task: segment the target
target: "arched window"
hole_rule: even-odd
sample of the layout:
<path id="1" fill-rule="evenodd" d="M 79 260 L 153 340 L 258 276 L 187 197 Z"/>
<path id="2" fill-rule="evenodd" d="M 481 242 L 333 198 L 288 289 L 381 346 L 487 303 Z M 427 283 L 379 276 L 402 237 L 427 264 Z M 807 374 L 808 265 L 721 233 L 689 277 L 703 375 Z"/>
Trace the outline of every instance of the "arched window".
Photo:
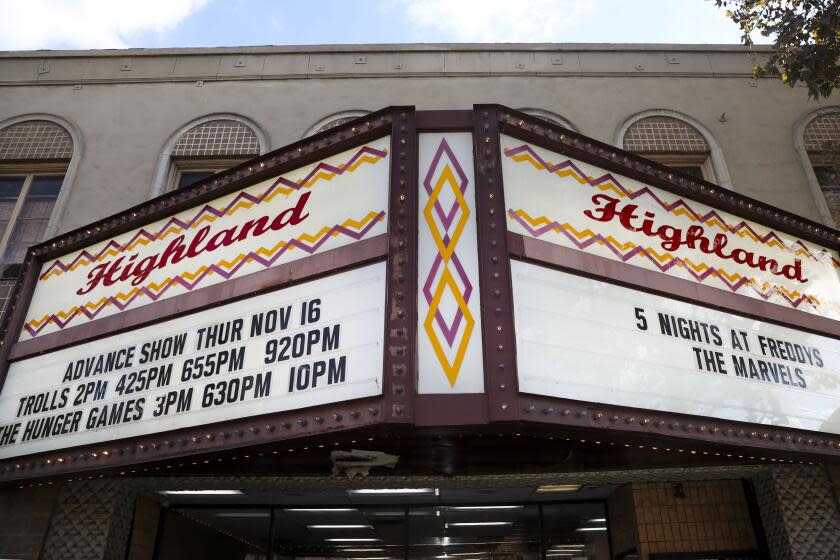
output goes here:
<path id="1" fill-rule="evenodd" d="M 4 126 L 0 124 L 0 306 L 3 313 L 12 286 L 29 247 L 42 241 L 55 230 L 54 212 L 74 151 L 74 139 L 65 127 L 55 122 L 38 118 L 24 119 L 11 120 Z"/>
<path id="2" fill-rule="evenodd" d="M 827 208 L 820 208 L 823 214 L 827 212 L 835 225 L 840 223 L 840 108 L 828 108 L 814 114 L 807 120 L 801 132 L 801 141 L 797 148 L 804 149 L 806 162 L 812 189 L 821 196 Z"/>
<path id="3" fill-rule="evenodd" d="M 667 166 L 719 185 L 726 188 L 731 188 L 731 181 L 723 159 L 722 151 L 709 132 L 696 121 L 684 115 L 671 111 L 660 110 L 641 113 L 630 118 L 619 128 L 615 143 L 627 150 Z"/>
<path id="4" fill-rule="evenodd" d="M 26 120 L 0 129 L 0 231 L 0 263 L 4 268 L 15 267 L 22 263 L 28 247 L 43 240 L 64 180 L 68 165 L 73 155 L 74 143 L 68 131 L 54 122 L 43 120 Z M 3 277 L 16 276 L 16 271 L 4 271 Z"/>
<path id="5" fill-rule="evenodd" d="M 547 110 L 536 108 L 520 108 L 519 111 L 538 118 L 542 119 L 551 123 L 556 124 L 572 131 L 579 131 L 577 127 L 567 119 L 558 114 Z"/>
<path id="6" fill-rule="evenodd" d="M 301 138 L 306 138 L 313 135 L 333 128 L 370 113 L 370 111 L 362 110 L 348 110 L 329 115 L 323 118 L 310 127 Z"/>
<path id="7" fill-rule="evenodd" d="M 264 153 L 267 147 L 266 137 L 254 123 L 236 115 L 225 114 L 207 116 L 189 123 L 172 135 L 164 147 L 151 195 L 156 196 L 163 192 L 186 187 L 217 173 Z"/>

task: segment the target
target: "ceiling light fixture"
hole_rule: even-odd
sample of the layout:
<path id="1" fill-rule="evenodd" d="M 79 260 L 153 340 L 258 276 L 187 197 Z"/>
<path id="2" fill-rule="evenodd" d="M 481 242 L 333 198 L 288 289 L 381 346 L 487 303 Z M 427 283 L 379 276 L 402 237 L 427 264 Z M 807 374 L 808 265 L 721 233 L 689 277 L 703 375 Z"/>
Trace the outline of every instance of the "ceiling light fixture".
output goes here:
<path id="1" fill-rule="evenodd" d="M 449 509 L 456 510 L 501 510 L 520 509 L 525 506 L 519 505 L 489 505 L 487 506 L 454 506 Z"/>
<path id="2" fill-rule="evenodd" d="M 205 495 L 209 496 L 211 495 L 215 496 L 222 495 L 241 495 L 244 493 L 240 490 L 165 490 L 158 493 L 165 495 Z"/>
<path id="3" fill-rule="evenodd" d="M 395 488 L 391 489 L 362 489 L 348 490 L 348 493 L 353 494 L 413 494 L 432 493 L 436 493 L 438 489 L 428 488 Z"/>
<path id="4" fill-rule="evenodd" d="M 370 525 L 364 524 L 318 524 L 314 525 L 307 525 L 307 528 L 312 529 L 370 529 L 374 528 Z"/>
<path id="5" fill-rule="evenodd" d="M 556 484 L 552 485 L 542 485 L 536 488 L 536 492 L 540 493 L 559 492 L 576 492 L 581 489 L 582 485 L 578 484 Z"/>
<path id="6" fill-rule="evenodd" d="M 374 538 L 328 538 L 324 541 L 331 542 L 379 542 L 380 539 Z"/>
<path id="7" fill-rule="evenodd" d="M 294 513 L 333 513 L 350 512 L 354 512 L 358 510 L 354 508 L 287 508 L 283 511 Z"/>
<path id="8" fill-rule="evenodd" d="M 483 526 L 501 526 L 512 525 L 512 522 L 500 521 L 486 521 L 482 522 L 453 522 L 445 524 L 447 528 L 450 527 Z"/>
<path id="9" fill-rule="evenodd" d="M 605 531 L 608 529 L 605 527 L 583 527 L 576 529 L 576 531 Z"/>

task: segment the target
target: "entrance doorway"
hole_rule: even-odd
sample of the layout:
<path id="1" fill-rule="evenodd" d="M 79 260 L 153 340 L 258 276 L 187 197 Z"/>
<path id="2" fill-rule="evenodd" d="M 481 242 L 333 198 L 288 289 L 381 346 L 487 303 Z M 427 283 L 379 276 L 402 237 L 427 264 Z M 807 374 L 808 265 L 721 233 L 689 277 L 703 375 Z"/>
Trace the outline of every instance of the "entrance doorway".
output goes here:
<path id="1" fill-rule="evenodd" d="M 168 509 L 158 534 L 156 560 L 167 560 L 189 557 L 228 560 L 307 559 L 398 560 L 404 558 L 466 560 L 609 560 L 610 553 L 606 503 L 599 495 L 604 489 L 592 489 L 591 499 L 579 500 L 580 488 L 566 485 L 538 493 L 534 489 L 460 490 L 440 490 L 433 488 L 377 489 L 347 490 L 329 500 L 331 492 L 295 503 L 265 505 L 249 503 L 246 494 L 230 494 L 227 503 L 173 503 Z M 565 493 L 574 489 L 575 499 L 562 499 Z M 199 494 L 188 495 L 188 501 L 196 502 Z M 252 496 L 250 500 L 265 500 L 269 496 Z"/>

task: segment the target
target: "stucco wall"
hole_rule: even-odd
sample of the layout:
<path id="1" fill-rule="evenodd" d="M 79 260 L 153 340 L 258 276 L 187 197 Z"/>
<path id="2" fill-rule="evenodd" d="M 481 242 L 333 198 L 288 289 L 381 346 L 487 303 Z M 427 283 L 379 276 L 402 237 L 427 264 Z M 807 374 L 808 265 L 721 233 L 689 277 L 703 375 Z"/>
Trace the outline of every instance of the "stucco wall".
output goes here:
<path id="1" fill-rule="evenodd" d="M 305 54 L 264 55 L 256 75 L 254 55 L 241 56 L 253 74 L 235 79 L 221 71 L 238 57 L 201 51 L 189 57 L 151 55 L 138 50 L 129 58 L 92 54 L 86 58 L 57 53 L 53 59 L 0 53 L 0 122 L 29 113 L 55 114 L 76 126 L 82 137 L 84 152 L 58 226 L 61 233 L 148 199 L 163 146 L 175 131 L 190 121 L 212 113 L 237 113 L 257 123 L 267 135 L 270 150 L 297 140 L 316 122 L 330 114 L 349 109 L 376 109 L 392 104 L 415 105 L 420 109 L 464 109 L 475 103 L 498 102 L 515 108 L 534 107 L 558 113 L 573 123 L 582 133 L 612 144 L 618 128 L 633 114 L 652 109 L 667 109 L 686 114 L 702 124 L 721 145 L 734 190 L 819 221 L 818 210 L 794 146 L 794 128 L 804 116 L 828 104 L 809 101 L 803 88 L 790 88 L 774 80 L 753 81 L 749 76 L 750 64 L 746 53 L 716 52 L 670 53 L 681 58 L 680 64 L 666 64 L 669 51 L 549 52 L 435 52 L 399 65 L 400 56 L 417 55 L 407 46 L 408 52 L 368 53 L 363 72 L 355 73 L 350 53 L 308 53 L 304 70 L 294 61 Z M 283 56 L 287 62 L 268 73 L 271 56 Z M 564 63 L 551 67 L 549 57 L 560 55 Z M 46 63 L 49 71 L 39 75 L 36 71 Z M 119 64 L 128 64 L 131 70 L 121 71 Z"/>

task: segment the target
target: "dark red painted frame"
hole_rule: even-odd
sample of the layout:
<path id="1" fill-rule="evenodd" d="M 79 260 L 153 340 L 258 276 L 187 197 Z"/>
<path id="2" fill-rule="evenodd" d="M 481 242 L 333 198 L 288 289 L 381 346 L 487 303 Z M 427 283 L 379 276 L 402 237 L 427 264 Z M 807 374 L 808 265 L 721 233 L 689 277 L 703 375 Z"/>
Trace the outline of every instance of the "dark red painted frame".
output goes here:
<path id="1" fill-rule="evenodd" d="M 182 190 L 172 192 L 113 216 L 30 248 L 18 280 L 12 292 L 0 334 L 0 391 L 10 359 L 15 360 L 147 325 L 374 262 L 385 261 L 387 278 L 383 391 L 381 396 L 320 406 L 24 456 L 0 461 L 0 481 L 49 476 L 167 459 L 386 423 L 404 423 L 413 421 L 412 398 L 416 376 L 414 344 L 416 325 L 416 261 L 417 218 L 416 187 L 416 115 L 413 107 L 390 107 L 259 157 Z M 16 342 L 42 263 L 267 179 L 390 134 L 389 233 L 132 310 L 32 340 Z"/>
<path id="2" fill-rule="evenodd" d="M 729 293 L 676 278 L 507 232 L 499 141 L 499 132 L 657 187 L 836 250 L 840 249 L 840 232 L 658 164 L 535 117 L 498 105 L 476 105 L 475 149 L 478 196 L 477 211 L 481 278 L 494 284 L 486 293 L 482 288 L 482 316 L 485 321 L 486 376 L 491 419 L 531 421 L 557 425 L 682 438 L 733 445 L 840 457 L 840 436 L 704 417 L 561 399 L 510 392 L 517 379 L 509 262 L 514 258 L 688 302 L 840 339 L 840 322 Z"/>

